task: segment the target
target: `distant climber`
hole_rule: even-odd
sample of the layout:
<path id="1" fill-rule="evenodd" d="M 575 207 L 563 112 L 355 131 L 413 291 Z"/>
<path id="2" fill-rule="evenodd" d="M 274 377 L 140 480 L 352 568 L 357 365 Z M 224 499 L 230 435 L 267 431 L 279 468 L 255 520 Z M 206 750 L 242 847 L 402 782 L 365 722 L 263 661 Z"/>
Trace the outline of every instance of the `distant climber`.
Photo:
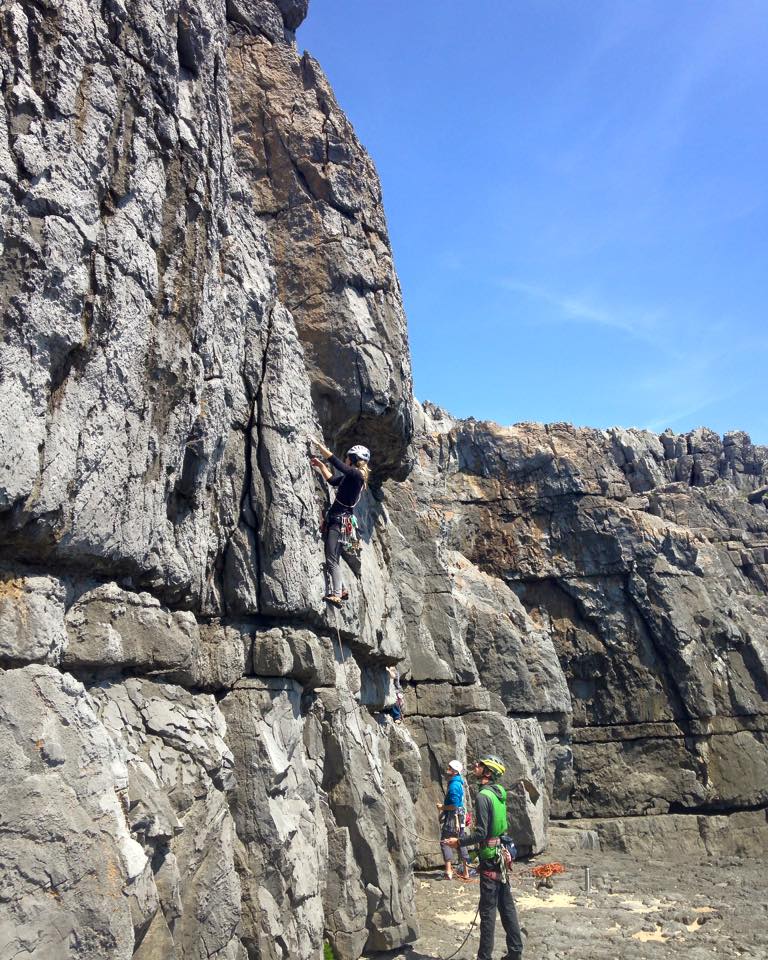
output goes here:
<path id="1" fill-rule="evenodd" d="M 479 779 L 480 787 L 476 800 L 474 829 L 460 837 L 447 839 L 446 845 L 456 848 L 460 846 L 478 846 L 480 882 L 480 941 L 477 960 L 492 960 L 497 909 L 506 934 L 506 953 L 501 960 L 522 960 L 523 946 L 519 922 L 514 901 L 501 859 L 504 854 L 503 836 L 506 840 L 507 824 L 506 791 L 498 782 L 505 772 L 504 764 L 497 756 L 488 755 L 476 761 L 473 767 L 473 775 Z"/>
<path id="2" fill-rule="evenodd" d="M 463 768 L 461 762 L 455 759 L 450 761 L 445 771 L 448 778 L 448 783 L 443 803 L 436 804 L 441 824 L 441 848 L 444 862 L 445 878 L 450 881 L 453 877 L 453 862 L 454 856 L 452 846 L 442 841 L 447 839 L 459 837 L 464 831 L 466 819 L 466 809 L 464 793 L 465 784 L 462 774 Z M 459 847 L 461 864 L 455 871 L 467 880 L 470 876 L 469 856 L 466 847 Z"/>
<path id="3" fill-rule="evenodd" d="M 400 724 L 402 721 L 404 702 L 404 695 L 398 669 L 395 665 L 390 665 L 387 669 L 389 675 L 392 681 L 395 693 L 395 701 L 385 712 L 389 714 L 395 724 Z"/>
<path id="4" fill-rule="evenodd" d="M 339 608 L 348 595 L 343 583 L 340 560 L 342 547 L 350 541 L 354 534 L 354 510 L 368 484 L 369 474 L 370 451 L 366 446 L 356 445 L 348 449 L 344 463 L 316 438 L 310 438 L 311 443 L 316 447 L 323 459 L 311 456 L 311 465 L 328 484 L 336 488 L 336 497 L 326 513 L 322 528 L 325 540 L 326 576 L 326 592 L 323 600 Z M 328 463 L 338 472 L 335 476 Z"/>

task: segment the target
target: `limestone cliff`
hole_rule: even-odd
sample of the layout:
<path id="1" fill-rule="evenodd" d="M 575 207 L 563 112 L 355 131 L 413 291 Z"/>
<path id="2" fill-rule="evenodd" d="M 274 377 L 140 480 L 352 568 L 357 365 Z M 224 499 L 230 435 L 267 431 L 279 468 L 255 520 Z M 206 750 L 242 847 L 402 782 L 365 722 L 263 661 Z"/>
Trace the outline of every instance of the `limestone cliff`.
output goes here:
<path id="1" fill-rule="evenodd" d="M 0 847 L 4 892 L 0 909 L 0 957 L 315 960 L 328 939 L 340 960 L 410 942 L 416 935 L 412 869 L 436 857 L 434 806 L 446 761 L 493 747 L 530 790 L 513 789 L 509 808 L 521 849 L 542 850 L 549 818 L 764 806 L 767 517 L 761 499 L 768 457 L 741 435 L 680 437 L 456 422 L 435 408 L 414 405 L 406 328 L 375 171 L 312 57 L 297 54 L 293 33 L 307 12 L 307 0 L 0 0 L 0 293 L 3 309 L 0 363 Z M 322 548 L 318 527 L 325 494 L 307 467 L 308 432 L 341 449 L 362 439 L 374 450 L 375 475 L 359 509 L 364 550 L 348 567 L 349 604 L 337 614 L 323 606 Z M 397 662 L 405 676 L 408 722 L 395 727 L 380 712 L 394 696 L 386 666 Z"/>
<path id="2" fill-rule="evenodd" d="M 299 57 L 291 34 L 306 13 L 306 2 L 159 0 L 0 3 L 0 197 L 3 321 L 0 390 L 0 653 L 4 759 L 0 790 L 4 894 L 0 955 L 104 957 L 315 957 L 328 937 L 341 958 L 414 938 L 412 797 L 419 785 L 418 749 L 406 732 L 383 727 L 369 714 L 387 693 L 384 665 L 403 656 L 398 634 L 380 629 L 382 546 L 372 545 L 351 625 L 338 635 L 322 604 L 321 493 L 307 468 L 306 433 L 320 433 L 341 446 L 364 435 L 377 451 L 377 481 L 406 472 L 412 428 L 411 376 L 403 311 L 391 261 L 376 175 L 312 59 Z"/>
<path id="3" fill-rule="evenodd" d="M 499 697 L 508 716 L 539 719 L 548 740 L 548 781 L 553 817 L 629 817 L 660 813 L 710 813 L 757 809 L 764 825 L 768 791 L 768 448 L 753 446 L 745 433 L 731 433 L 722 439 L 707 429 L 680 436 L 633 430 L 586 430 L 565 424 L 501 426 L 455 419 L 428 403 L 419 421 L 417 466 L 405 488 L 388 488 L 398 522 L 428 553 L 431 562 L 417 592 L 425 604 L 421 619 L 440 626 L 409 648 L 416 692 L 453 674 L 454 683 L 471 662 L 492 699 Z"/>

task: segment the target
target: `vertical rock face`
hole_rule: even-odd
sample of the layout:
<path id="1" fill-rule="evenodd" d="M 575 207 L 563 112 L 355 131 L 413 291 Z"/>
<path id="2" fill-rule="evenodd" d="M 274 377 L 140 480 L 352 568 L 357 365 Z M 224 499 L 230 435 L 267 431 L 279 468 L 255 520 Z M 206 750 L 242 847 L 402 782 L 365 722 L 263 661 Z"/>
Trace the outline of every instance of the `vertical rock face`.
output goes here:
<path id="1" fill-rule="evenodd" d="M 318 527 L 323 499 L 307 467 L 306 434 L 324 435 L 335 446 L 365 437 L 377 451 L 377 479 L 405 475 L 412 430 L 411 374 L 403 313 L 373 167 L 335 102 L 317 64 L 297 55 L 292 34 L 307 12 L 306 0 L 0 3 L 0 216 L 2 331 L 0 382 L 0 692 L 7 758 L 2 790 L 4 898 L 0 953 L 42 952 L 59 957 L 221 958 L 316 957 L 328 937 L 341 958 L 357 957 L 365 945 L 396 946 L 417 935 L 411 884 L 413 808 L 421 774 L 411 736 L 370 719 L 388 693 L 384 665 L 404 656 L 399 636 L 379 628 L 385 569 L 381 543 L 373 544 L 353 593 L 354 613 L 338 630 L 322 604 L 322 550 Z"/>
<path id="2" fill-rule="evenodd" d="M 292 35 L 307 12 L 307 0 L 0 0 L 0 295 L 3 311 L 0 351 L 0 840 L 0 956 L 136 957 L 140 960 L 316 960 L 326 939 L 341 960 L 405 945 L 417 936 L 412 869 L 436 861 L 435 810 L 447 761 L 493 751 L 508 764 L 511 828 L 523 852 L 543 849 L 549 814 L 591 816 L 765 805 L 768 454 L 743 434 L 678 436 L 455 422 L 436 408 L 413 405 L 406 329 L 375 171 L 312 57 L 297 54 Z M 363 550 L 344 567 L 350 600 L 338 613 L 322 605 L 321 492 L 307 466 L 308 432 L 339 448 L 364 440 L 374 451 L 374 480 L 358 507 Z M 393 725 L 382 711 L 395 700 L 387 667 L 397 663 L 405 681 L 407 724 Z"/>
<path id="3" fill-rule="evenodd" d="M 405 320 L 384 217 L 379 183 L 372 163 L 337 104 L 319 65 L 306 53 L 300 60 L 288 45 L 273 47 L 262 35 L 239 34 L 228 48 L 230 75 L 238 78 L 230 87 L 236 152 L 247 175 L 252 207 L 263 218 L 274 254 L 278 294 L 292 313 L 305 354 L 314 404 L 324 425 L 343 447 L 363 440 L 376 448 L 376 474 L 405 475 L 406 443 L 412 429 L 410 406 L 402 401 L 412 389 Z"/>

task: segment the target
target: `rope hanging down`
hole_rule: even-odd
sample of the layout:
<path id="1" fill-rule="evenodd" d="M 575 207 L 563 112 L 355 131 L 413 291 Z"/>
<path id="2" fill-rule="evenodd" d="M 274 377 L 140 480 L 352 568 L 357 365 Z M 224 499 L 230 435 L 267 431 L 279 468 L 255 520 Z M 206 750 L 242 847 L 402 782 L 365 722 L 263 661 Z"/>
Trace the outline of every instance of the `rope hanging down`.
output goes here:
<path id="1" fill-rule="evenodd" d="M 436 842 L 434 838 L 423 837 L 401 819 L 387 800 L 383 782 L 378 781 L 374 775 L 374 780 L 381 793 L 381 799 L 392 816 L 401 827 L 412 837 L 427 843 L 432 844 Z M 368 747 L 367 740 L 360 725 L 358 710 L 363 707 L 359 705 L 355 709 L 347 711 L 345 715 L 353 714 L 360 740 L 371 764 L 371 770 L 375 775 L 378 761 L 373 755 Z M 343 652 L 343 646 L 337 619 L 338 614 L 334 610 L 334 625 L 336 632 L 340 658 L 348 693 L 353 696 L 347 682 L 346 667 L 346 659 Z"/>
<path id="2" fill-rule="evenodd" d="M 453 960 L 463 948 L 471 935 L 478 918 L 480 908 L 480 904 L 478 901 L 478 906 L 474 917 L 471 923 L 468 931 L 464 939 L 454 952 L 447 957 L 441 959 L 443 960 Z"/>
<path id="3" fill-rule="evenodd" d="M 565 872 L 565 867 L 561 863 L 554 862 L 546 864 L 541 864 L 525 870 L 514 872 L 514 878 L 532 877 L 536 879 L 547 879 L 555 875 Z M 374 776 L 374 781 L 381 791 L 381 798 L 386 808 L 397 822 L 414 838 L 430 844 L 435 842 L 434 838 L 427 838 L 418 834 L 401 819 L 387 800 L 382 781 L 377 783 Z M 371 770 L 375 775 L 377 761 L 369 749 L 359 720 L 358 711 L 363 706 L 359 705 L 354 710 L 345 711 L 345 715 L 354 714 L 360 740 L 371 764 Z M 338 622 L 338 613 L 334 610 L 334 624 L 339 650 L 340 661 L 348 694 L 352 695 L 347 681 L 346 664 Z M 467 943 L 475 927 L 479 914 L 480 906 L 479 902 L 473 919 L 463 940 L 453 952 L 441 960 L 453 960 Z"/>

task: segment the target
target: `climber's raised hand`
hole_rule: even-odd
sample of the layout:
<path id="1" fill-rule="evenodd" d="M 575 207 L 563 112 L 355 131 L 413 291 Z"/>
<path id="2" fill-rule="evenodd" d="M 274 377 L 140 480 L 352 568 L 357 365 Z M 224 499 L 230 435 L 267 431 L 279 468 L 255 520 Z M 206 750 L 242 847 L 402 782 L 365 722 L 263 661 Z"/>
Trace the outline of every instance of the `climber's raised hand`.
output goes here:
<path id="1" fill-rule="evenodd" d="M 328 448 L 318 439 L 309 434 L 307 438 L 311 444 L 315 446 L 322 456 L 326 459 L 332 455 L 332 451 Z"/>

